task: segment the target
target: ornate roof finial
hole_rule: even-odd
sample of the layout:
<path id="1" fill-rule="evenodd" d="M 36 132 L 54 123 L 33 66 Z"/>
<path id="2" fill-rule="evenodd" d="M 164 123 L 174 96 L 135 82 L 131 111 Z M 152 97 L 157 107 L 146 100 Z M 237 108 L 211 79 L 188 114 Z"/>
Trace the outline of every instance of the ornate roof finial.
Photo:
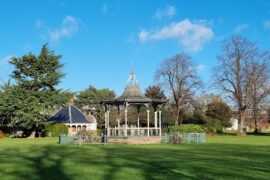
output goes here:
<path id="1" fill-rule="evenodd" d="M 131 64 L 131 68 L 130 79 L 133 80 L 135 79 L 134 64 L 133 61 Z"/>
<path id="2" fill-rule="evenodd" d="M 132 62 L 131 68 L 131 72 L 127 82 L 127 85 L 138 85 L 138 82 L 137 82 L 134 70 L 134 66 Z"/>

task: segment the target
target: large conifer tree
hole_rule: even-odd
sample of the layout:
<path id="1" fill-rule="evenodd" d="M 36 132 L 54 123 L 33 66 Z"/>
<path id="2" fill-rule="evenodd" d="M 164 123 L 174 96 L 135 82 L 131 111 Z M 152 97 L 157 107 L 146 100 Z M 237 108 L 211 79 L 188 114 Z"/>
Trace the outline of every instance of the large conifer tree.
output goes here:
<path id="1" fill-rule="evenodd" d="M 27 132 L 35 131 L 42 128 L 47 121 L 49 116 L 50 116 L 53 108 L 64 102 L 67 92 L 62 92 L 62 90 L 57 90 L 56 87 L 60 82 L 61 79 L 64 75 L 62 71 L 63 64 L 60 61 L 61 55 L 55 55 L 53 51 L 50 51 L 46 43 L 42 48 L 39 56 L 36 56 L 30 53 L 21 57 L 14 57 L 9 61 L 14 66 L 14 70 L 10 76 L 16 81 L 16 85 L 10 85 L 3 88 L 1 96 L 6 96 L 6 98 L 1 100 L 0 104 L 10 104 L 8 101 L 14 105 L 8 109 L 10 110 L 8 115 L 9 121 L 9 125 L 18 129 L 24 130 L 27 135 Z M 0 117 L 7 117 L 6 110 L 7 106 L 2 106 L 0 109 Z"/>

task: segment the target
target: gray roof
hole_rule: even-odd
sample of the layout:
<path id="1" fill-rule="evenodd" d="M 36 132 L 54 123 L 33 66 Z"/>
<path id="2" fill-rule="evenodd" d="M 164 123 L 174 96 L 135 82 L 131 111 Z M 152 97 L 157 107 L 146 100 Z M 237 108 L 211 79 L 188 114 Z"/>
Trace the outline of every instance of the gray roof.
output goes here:
<path id="1" fill-rule="evenodd" d="M 92 115 L 90 114 L 86 116 L 88 122 L 91 123 L 96 123 L 97 122 L 95 117 Z"/>
<path id="2" fill-rule="evenodd" d="M 127 82 L 124 92 L 120 96 L 115 99 L 102 101 L 102 103 L 109 104 L 114 104 L 118 105 L 126 103 L 126 102 L 136 104 L 140 104 L 151 103 L 154 105 L 162 104 L 166 102 L 167 101 L 161 100 L 157 100 L 146 97 L 141 91 L 139 85 L 138 81 L 137 81 L 134 73 L 132 72 Z"/>
<path id="3" fill-rule="evenodd" d="M 134 73 L 131 73 L 131 74 L 128 80 L 124 91 L 121 96 L 120 96 L 115 100 L 124 101 L 130 101 L 134 100 L 141 101 L 151 101 L 151 99 L 147 97 L 141 92 L 138 81 L 137 81 Z"/>
<path id="4" fill-rule="evenodd" d="M 83 123 L 83 124 L 96 122 L 95 118 L 91 114 L 91 118 L 90 116 L 85 116 L 85 114 L 80 111 L 76 106 L 72 105 L 69 105 L 62 108 L 54 115 L 50 118 L 50 120 L 56 122 L 71 123 Z"/>

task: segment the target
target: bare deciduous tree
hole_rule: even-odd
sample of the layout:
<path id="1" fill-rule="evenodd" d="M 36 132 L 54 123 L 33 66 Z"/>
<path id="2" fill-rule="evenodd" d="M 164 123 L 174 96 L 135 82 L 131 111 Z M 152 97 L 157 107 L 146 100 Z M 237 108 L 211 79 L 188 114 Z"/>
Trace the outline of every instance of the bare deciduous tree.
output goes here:
<path id="1" fill-rule="evenodd" d="M 262 52 L 257 51 L 256 56 L 254 56 L 249 65 L 249 80 L 248 93 L 250 101 L 250 107 L 255 129 L 254 132 L 256 133 L 260 132 L 260 125 L 259 120 L 261 119 L 263 111 L 265 108 L 268 98 L 270 91 L 270 74 L 269 76 L 270 70 L 270 54 L 267 52 Z"/>
<path id="2" fill-rule="evenodd" d="M 220 64 L 215 70 L 213 75 L 216 81 L 215 82 L 218 88 L 222 90 L 227 96 L 232 101 L 236 108 L 238 117 L 238 133 L 241 134 L 243 133 L 243 126 L 245 121 L 247 110 L 252 106 L 252 102 L 256 107 L 256 117 L 258 117 L 258 113 L 257 109 L 259 106 L 258 101 L 262 102 L 262 99 L 265 99 L 266 96 L 259 100 L 261 97 L 257 88 L 265 87 L 265 81 L 262 77 L 267 78 L 266 74 L 262 73 L 258 73 L 264 65 L 259 63 L 263 59 L 267 57 L 262 53 L 260 53 L 255 43 L 243 37 L 238 35 L 234 35 L 228 39 L 223 42 L 222 47 L 222 54 L 218 58 Z M 255 100 L 253 102 L 252 98 Z"/>
<path id="3" fill-rule="evenodd" d="M 156 72 L 155 77 L 161 86 L 165 91 L 170 93 L 172 98 L 171 99 L 173 110 L 175 114 L 175 124 L 182 124 L 179 117 L 181 109 L 182 111 L 183 106 L 187 104 L 192 102 L 192 97 L 201 85 L 201 82 L 197 75 L 197 70 L 191 58 L 188 54 L 184 53 L 180 53 L 172 57 L 173 58 L 166 59 L 162 62 Z"/>

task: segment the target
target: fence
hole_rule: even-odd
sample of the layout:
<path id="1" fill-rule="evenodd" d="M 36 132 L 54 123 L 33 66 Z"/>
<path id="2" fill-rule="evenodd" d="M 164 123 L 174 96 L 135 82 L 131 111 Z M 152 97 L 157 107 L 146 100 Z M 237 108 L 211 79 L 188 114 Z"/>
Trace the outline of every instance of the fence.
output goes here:
<path id="1" fill-rule="evenodd" d="M 183 134 L 178 133 L 172 134 L 167 134 L 167 133 L 163 136 L 162 137 L 162 143 L 178 144 L 185 143 L 191 144 L 192 143 L 204 143 L 206 141 L 205 134 L 206 133 L 181 133 Z"/>
<path id="2" fill-rule="evenodd" d="M 105 142 L 106 138 L 103 137 L 105 136 L 86 136 L 78 135 L 70 136 L 66 134 L 61 134 L 59 137 L 59 144 L 68 144 L 83 145 L 96 144 L 100 144 Z"/>
<path id="3" fill-rule="evenodd" d="M 162 138 L 161 142 L 163 143 L 170 144 L 180 144 L 185 143 L 189 144 L 194 143 L 200 144 L 198 143 L 203 143 L 206 141 L 205 134 L 206 133 L 184 133 L 182 134 L 178 133 L 172 134 L 168 134 L 166 133 Z M 59 136 L 59 144 L 70 144 L 81 145 L 100 144 L 106 144 L 108 141 L 107 136 L 87 136 L 79 135 L 71 136 L 64 134 L 63 134 Z"/>
<path id="4" fill-rule="evenodd" d="M 108 128 L 107 132 L 108 136 L 132 136 L 130 137 L 137 136 L 159 136 L 160 134 L 160 129 L 158 128 L 136 128 L 133 127 L 129 128 Z"/>

